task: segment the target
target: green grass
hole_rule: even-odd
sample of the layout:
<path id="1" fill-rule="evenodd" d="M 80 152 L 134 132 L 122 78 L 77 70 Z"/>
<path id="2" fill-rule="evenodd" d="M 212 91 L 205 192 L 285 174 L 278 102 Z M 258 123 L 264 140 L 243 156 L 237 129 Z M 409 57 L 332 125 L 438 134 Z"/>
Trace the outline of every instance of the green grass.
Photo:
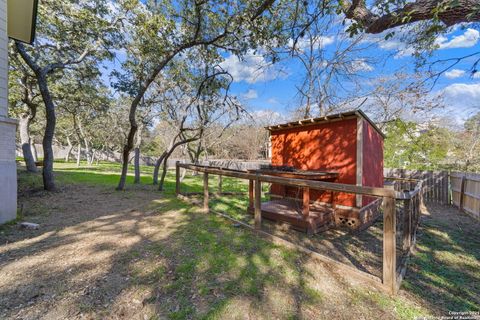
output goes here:
<path id="1" fill-rule="evenodd" d="M 313 306 L 321 309 L 323 304 L 329 303 L 328 293 L 313 286 L 307 279 L 311 278 L 301 266 L 303 257 L 298 252 L 280 247 L 256 237 L 250 232 L 242 228 L 235 228 L 223 219 L 213 215 L 201 215 L 191 214 L 193 207 L 174 198 L 174 171 L 169 171 L 162 196 L 167 202 L 158 207 L 161 212 L 176 210 L 188 214 L 188 222 L 166 242 L 154 242 L 138 251 L 129 252 L 125 259 L 129 261 L 143 259 L 154 267 L 145 274 L 145 268 L 131 268 L 135 285 L 147 285 L 156 284 L 161 295 L 175 297 L 159 306 L 171 319 L 183 319 L 198 318 L 211 319 L 222 318 L 234 298 L 241 296 L 260 303 L 267 287 L 287 288 L 293 292 L 304 307 Z M 458 228 L 440 220 L 430 219 L 423 226 L 418 241 L 418 251 L 412 258 L 408 273 L 402 287 L 407 296 L 415 296 L 415 302 L 400 296 L 393 298 L 379 292 L 353 288 L 346 295 L 351 306 L 388 313 L 399 319 L 411 319 L 429 312 L 440 313 L 450 310 L 455 311 L 479 310 L 480 257 L 478 233 L 471 232 L 467 223 Z M 78 169 L 73 163 L 55 162 L 56 181 L 59 185 L 80 184 L 113 188 L 118 184 L 120 164 L 103 163 L 89 167 L 84 163 Z M 245 219 L 245 210 L 248 204 L 248 196 L 223 196 L 211 198 L 211 208 L 215 211 L 224 212 L 238 219 Z M 41 189 L 41 175 L 19 171 L 19 186 Z M 182 183 L 182 192 L 201 192 L 203 187 L 202 176 L 187 175 Z M 223 178 L 223 191 L 247 191 L 248 186 L 245 182 L 230 178 Z M 141 185 L 151 185 L 153 167 L 141 167 Z M 280 318 L 295 318 L 299 315 L 286 307 Z M 199 311 L 192 304 L 192 300 L 202 300 L 207 306 L 205 310 Z M 212 175 L 209 180 L 212 193 L 217 190 L 218 177 Z M 131 166 L 126 188 L 132 188 L 133 179 Z M 166 264 L 157 265 L 160 258 L 168 260 Z M 152 297 L 149 301 L 156 303 L 158 298 Z M 424 308 L 419 307 L 417 301 L 421 302 Z"/>

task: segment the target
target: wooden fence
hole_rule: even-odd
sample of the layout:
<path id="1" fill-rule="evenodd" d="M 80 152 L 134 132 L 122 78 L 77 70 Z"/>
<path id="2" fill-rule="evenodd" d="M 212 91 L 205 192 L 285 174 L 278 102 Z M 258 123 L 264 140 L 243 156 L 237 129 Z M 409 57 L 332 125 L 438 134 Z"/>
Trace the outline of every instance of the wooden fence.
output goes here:
<path id="1" fill-rule="evenodd" d="M 409 190 L 397 191 L 391 188 L 385 188 L 365 187 L 353 185 L 319 181 L 280 177 L 226 168 L 188 164 L 183 164 L 176 162 L 176 195 L 182 197 L 180 185 L 180 168 L 191 170 L 203 173 L 203 208 L 205 212 L 209 212 L 209 174 L 224 176 L 248 180 L 250 184 L 254 184 L 254 227 L 246 224 L 224 214 L 221 215 L 245 227 L 253 229 L 260 235 L 296 248 L 313 256 L 326 263 L 335 265 L 339 269 L 345 270 L 350 274 L 382 284 L 382 288 L 395 295 L 399 288 L 406 270 L 407 261 L 411 251 L 415 244 L 417 227 L 418 225 L 423 192 L 422 181 L 418 180 L 407 179 L 411 186 Z M 328 191 L 374 196 L 382 199 L 383 213 L 383 231 L 382 278 L 377 277 L 337 261 L 329 257 L 268 233 L 262 230 L 261 195 L 263 182 Z M 400 216 L 398 212 L 397 200 L 404 204 L 400 207 Z M 397 261 L 397 250 L 402 250 L 398 256 L 401 260 Z"/>
<path id="2" fill-rule="evenodd" d="M 451 172 L 450 175 L 451 197 L 452 204 L 457 207 L 462 211 L 467 213 L 471 215 L 477 219 L 480 219 L 480 174 L 467 173 L 457 172 Z"/>
<path id="3" fill-rule="evenodd" d="M 406 169 L 386 169 L 384 171 L 384 177 L 409 178 L 422 180 L 424 184 L 424 201 L 456 206 L 461 211 L 471 215 L 476 219 L 480 219 L 480 174 L 460 172 L 436 171 L 404 170 Z"/>

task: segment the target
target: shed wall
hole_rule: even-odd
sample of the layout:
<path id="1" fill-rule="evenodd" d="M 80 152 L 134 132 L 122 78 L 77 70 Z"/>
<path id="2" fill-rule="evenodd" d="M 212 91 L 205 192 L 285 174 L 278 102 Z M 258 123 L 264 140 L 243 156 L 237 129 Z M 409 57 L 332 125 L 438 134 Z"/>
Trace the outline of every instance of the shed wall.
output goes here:
<path id="1" fill-rule="evenodd" d="M 364 129 L 363 134 L 363 159 L 362 182 L 362 186 L 379 187 L 383 187 L 384 182 L 383 171 L 383 138 L 372 126 L 368 121 L 364 120 L 363 127 Z M 376 199 L 375 198 L 364 196 L 363 199 L 363 207 Z"/>
<path id="2" fill-rule="evenodd" d="M 305 170 L 311 170 L 334 171 L 339 173 L 338 183 L 356 184 L 356 149 L 357 127 L 357 118 L 343 120 L 316 124 L 306 127 L 296 128 L 274 131 L 271 134 L 272 152 L 272 165 L 286 165 Z M 350 194 L 339 193 L 335 202 L 342 205 L 349 206 L 355 206 L 355 196 Z M 312 191 L 310 197 L 312 201 L 320 201 L 331 202 L 330 193 L 326 193 L 317 191 Z M 285 190 L 283 186 L 273 185 L 271 192 L 278 195 L 282 195 Z M 302 193 L 298 192 L 296 188 L 287 188 L 286 193 L 290 196 L 297 196 L 301 197 Z"/>

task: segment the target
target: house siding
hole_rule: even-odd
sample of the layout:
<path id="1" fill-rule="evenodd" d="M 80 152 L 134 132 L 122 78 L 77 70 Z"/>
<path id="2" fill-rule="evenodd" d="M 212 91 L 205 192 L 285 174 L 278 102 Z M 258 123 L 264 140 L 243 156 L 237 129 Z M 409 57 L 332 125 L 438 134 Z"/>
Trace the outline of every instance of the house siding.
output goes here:
<path id="1" fill-rule="evenodd" d="M 15 148 L 16 120 L 8 118 L 8 49 L 7 22 L 7 0 L 0 0 L 0 224 L 7 222 L 16 218 L 17 204 L 17 184 L 15 154 Z"/>

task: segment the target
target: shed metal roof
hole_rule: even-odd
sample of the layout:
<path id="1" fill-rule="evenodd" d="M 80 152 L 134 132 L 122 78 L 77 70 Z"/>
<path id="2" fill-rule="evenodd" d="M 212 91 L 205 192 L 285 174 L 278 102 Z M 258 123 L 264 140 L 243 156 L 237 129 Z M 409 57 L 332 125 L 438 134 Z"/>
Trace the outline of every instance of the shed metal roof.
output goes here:
<path id="1" fill-rule="evenodd" d="M 361 117 L 362 118 L 369 122 L 370 125 L 384 138 L 386 138 L 384 134 L 376 125 L 361 109 L 335 114 L 329 115 L 322 117 L 304 119 L 296 121 L 264 127 L 271 132 L 275 131 L 284 130 L 295 128 L 305 127 L 324 122 L 328 122 Z"/>

